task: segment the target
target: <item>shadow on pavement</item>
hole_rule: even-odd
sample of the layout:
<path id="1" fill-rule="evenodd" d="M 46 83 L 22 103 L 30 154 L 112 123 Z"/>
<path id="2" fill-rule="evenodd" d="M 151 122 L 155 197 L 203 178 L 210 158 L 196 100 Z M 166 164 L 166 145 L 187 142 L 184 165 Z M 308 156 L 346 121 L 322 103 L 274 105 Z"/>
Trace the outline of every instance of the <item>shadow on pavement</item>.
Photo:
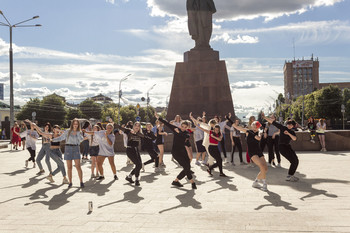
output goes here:
<path id="1" fill-rule="evenodd" d="M 176 206 L 166 209 L 159 211 L 160 214 L 180 208 L 184 208 L 191 207 L 195 209 L 202 209 L 201 203 L 194 199 L 195 192 L 192 188 L 192 190 L 188 190 L 180 188 L 178 188 L 186 193 L 178 195 L 176 197 L 180 202 L 180 204 Z"/>
<path id="2" fill-rule="evenodd" d="M 127 172 L 131 172 L 131 171 L 134 167 L 134 165 L 129 164 L 125 166 L 119 170 L 117 171 L 122 172 L 120 171 Z"/>
<path id="3" fill-rule="evenodd" d="M 26 172 L 26 171 L 31 169 L 28 168 L 23 168 L 25 169 L 20 169 L 12 172 L 6 173 L 1 173 L 3 174 L 11 176 L 15 176 Z"/>
<path id="4" fill-rule="evenodd" d="M 219 185 L 221 187 L 208 191 L 208 193 L 211 193 L 216 191 L 223 190 L 238 191 L 237 186 L 233 185 L 235 184 L 230 184 L 231 180 L 232 182 L 233 177 L 219 177 L 219 178 L 211 180 L 208 182 L 212 181 L 216 181 L 215 183 Z"/>
<path id="5" fill-rule="evenodd" d="M 156 180 L 159 179 L 155 177 L 160 174 L 153 172 L 153 173 L 149 173 L 146 175 L 142 175 L 141 177 L 141 181 L 145 181 L 147 183 L 152 183 Z"/>
<path id="6" fill-rule="evenodd" d="M 140 196 L 139 195 L 139 194 L 142 189 L 141 187 L 134 186 L 134 189 L 130 191 L 124 193 L 124 198 L 120 200 L 109 203 L 102 205 L 98 206 L 98 208 L 102 208 L 108 206 L 123 202 L 129 202 L 135 204 L 139 203 L 140 201 L 144 200 L 144 198 Z"/>
<path id="7" fill-rule="evenodd" d="M 294 211 L 296 211 L 298 208 L 292 206 L 292 204 L 284 201 L 280 198 L 282 197 L 276 193 L 269 191 L 266 193 L 269 194 L 263 197 L 271 204 L 267 204 L 261 205 L 255 208 L 255 210 L 259 210 L 263 208 L 268 206 L 283 207 L 287 210 Z"/>
<path id="8" fill-rule="evenodd" d="M 29 178 L 29 182 L 23 184 L 8 186 L 0 188 L 0 189 L 4 189 L 16 187 L 20 187 L 21 186 L 23 188 L 27 188 L 37 184 L 41 181 L 45 179 L 45 177 L 43 177 L 39 179 L 38 180 L 38 176 L 34 176 L 36 177 Z"/>
<path id="9" fill-rule="evenodd" d="M 88 192 L 97 194 L 97 196 L 103 196 L 108 192 L 111 190 L 109 189 L 115 181 L 114 179 L 107 183 L 106 184 L 102 183 L 104 181 L 98 181 L 92 180 L 90 179 L 89 181 L 85 182 L 85 187 L 83 190 L 83 192 Z"/>

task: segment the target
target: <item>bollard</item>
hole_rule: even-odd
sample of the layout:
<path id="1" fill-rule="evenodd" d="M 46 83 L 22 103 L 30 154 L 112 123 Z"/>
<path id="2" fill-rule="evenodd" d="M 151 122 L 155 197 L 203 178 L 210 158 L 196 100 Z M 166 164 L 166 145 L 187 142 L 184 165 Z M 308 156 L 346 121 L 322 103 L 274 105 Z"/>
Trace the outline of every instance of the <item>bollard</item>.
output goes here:
<path id="1" fill-rule="evenodd" d="M 92 212 L 93 210 L 93 202 L 91 201 L 89 201 L 88 206 L 89 212 Z"/>

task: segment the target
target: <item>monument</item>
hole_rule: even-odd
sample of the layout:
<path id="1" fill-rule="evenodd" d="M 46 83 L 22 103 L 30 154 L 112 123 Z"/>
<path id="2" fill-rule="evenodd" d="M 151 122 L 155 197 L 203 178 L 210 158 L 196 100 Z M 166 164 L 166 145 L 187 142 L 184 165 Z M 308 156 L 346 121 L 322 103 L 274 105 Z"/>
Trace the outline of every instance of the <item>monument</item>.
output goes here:
<path id="1" fill-rule="evenodd" d="M 218 51 L 213 50 L 210 46 L 210 40 L 212 33 L 212 17 L 216 10 L 215 5 L 213 0 L 187 0 L 188 26 L 190 35 L 195 42 L 195 47 L 189 51 L 184 53 L 184 62 L 180 62 L 176 63 L 175 71 L 167 114 L 167 120 L 172 120 L 176 115 L 180 115 L 184 119 L 188 119 L 188 115 L 191 111 L 196 116 L 201 115 L 204 110 L 207 114 L 208 118 L 218 115 L 224 116 L 230 111 L 234 117 L 234 110 L 232 98 L 225 61 L 220 60 Z"/>

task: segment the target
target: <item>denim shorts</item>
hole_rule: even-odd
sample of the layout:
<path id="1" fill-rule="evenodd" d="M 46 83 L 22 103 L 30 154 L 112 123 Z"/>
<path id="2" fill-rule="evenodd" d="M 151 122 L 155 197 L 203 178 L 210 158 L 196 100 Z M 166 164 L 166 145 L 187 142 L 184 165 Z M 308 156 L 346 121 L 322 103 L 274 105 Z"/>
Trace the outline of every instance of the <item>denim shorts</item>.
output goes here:
<path id="1" fill-rule="evenodd" d="M 72 160 L 81 159 L 80 148 L 79 146 L 65 146 L 64 159 L 67 160 Z"/>

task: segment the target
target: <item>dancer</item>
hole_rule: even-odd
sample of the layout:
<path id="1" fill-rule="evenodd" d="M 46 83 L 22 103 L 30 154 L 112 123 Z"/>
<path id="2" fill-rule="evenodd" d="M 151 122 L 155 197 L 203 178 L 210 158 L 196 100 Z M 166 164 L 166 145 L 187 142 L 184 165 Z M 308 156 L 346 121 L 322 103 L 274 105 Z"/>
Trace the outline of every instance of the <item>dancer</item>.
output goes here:
<path id="1" fill-rule="evenodd" d="M 200 157 L 203 163 L 205 161 L 206 151 L 205 147 L 203 145 L 204 133 L 205 132 L 201 130 L 200 131 L 199 126 L 195 126 L 197 127 L 194 130 L 194 138 L 196 145 L 197 154 L 196 155 L 196 165 L 200 166 L 201 165 L 199 161 Z M 199 116 L 197 119 L 198 122 L 203 122 L 201 118 Z"/>
<path id="2" fill-rule="evenodd" d="M 231 162 L 233 166 L 235 166 L 234 159 L 235 148 L 237 147 L 239 154 L 240 164 L 243 165 L 247 165 L 245 164 L 247 163 L 243 162 L 242 152 L 241 135 L 240 131 L 236 129 L 232 126 L 230 131 L 230 136 L 232 144 L 232 151 Z M 239 122 L 240 123 L 239 119 L 236 119 L 234 123 L 235 126 L 239 126 Z"/>
<path id="3" fill-rule="evenodd" d="M 246 155 L 246 159 L 249 167 L 255 167 L 254 163 L 252 162 L 251 162 L 249 154 L 248 147 L 247 148 Z M 247 127 L 250 130 L 252 130 L 252 128 L 251 124 L 255 121 L 256 121 L 256 120 L 255 116 L 250 116 L 249 121 Z M 248 136 L 246 133 L 246 137 Z"/>
<path id="4" fill-rule="evenodd" d="M 268 123 L 267 139 L 268 151 L 269 156 L 268 165 L 272 165 L 276 166 L 274 161 L 275 157 L 275 153 L 276 154 L 278 165 L 277 163 L 277 167 L 281 167 L 281 159 L 279 151 L 279 146 L 278 148 L 280 130 L 277 127 L 270 123 Z M 276 119 L 275 115 L 271 113 L 270 118 L 275 121 Z"/>
<path id="5" fill-rule="evenodd" d="M 99 144 L 97 140 L 97 137 L 94 137 L 94 135 L 88 135 L 89 139 L 89 151 L 91 159 L 91 178 L 96 178 L 100 176 L 99 173 L 97 159 L 97 157 L 99 153 Z M 97 125 L 94 125 L 93 130 L 94 132 L 99 131 L 101 130 L 99 125 L 95 124 Z M 96 170 L 96 176 L 95 173 L 95 168 Z"/>
<path id="6" fill-rule="evenodd" d="M 83 160 L 88 160 L 89 146 L 89 137 L 86 136 L 88 135 L 85 135 L 84 131 L 91 131 L 91 126 L 90 122 L 86 121 L 83 126 L 82 128 L 84 139 L 81 144 L 82 148 L 82 160 L 85 161 Z"/>
<path id="7" fill-rule="evenodd" d="M 165 167 L 165 165 L 163 161 L 164 151 L 164 136 L 167 136 L 167 134 L 164 130 L 164 124 L 157 120 L 156 123 L 156 141 L 155 143 L 159 150 L 159 156 L 158 154 L 159 164 L 159 169 Z"/>
<path id="8" fill-rule="evenodd" d="M 39 175 L 40 175 L 46 172 L 45 171 L 42 166 L 41 161 L 44 157 L 45 155 L 45 162 L 49 171 L 49 174 L 52 174 L 52 169 L 50 161 L 50 137 L 45 135 L 50 135 L 52 130 L 51 124 L 50 123 L 46 123 L 44 126 L 44 133 L 46 134 L 41 134 L 42 136 L 42 146 L 39 152 L 36 160 L 39 170 L 40 171 L 36 174 Z M 32 122 L 28 121 L 27 120 L 28 123 L 33 124 Z"/>
<path id="9" fill-rule="evenodd" d="M 26 140 L 27 139 L 26 147 L 30 154 L 30 158 L 29 159 L 25 161 L 25 166 L 27 169 L 29 161 L 32 161 L 33 163 L 33 167 L 34 169 L 36 165 L 35 161 L 36 149 L 36 142 L 39 137 L 38 133 L 34 130 L 34 126 L 32 125 L 30 125 L 30 130 L 25 131 L 27 132 Z"/>
<path id="10" fill-rule="evenodd" d="M 62 153 L 60 149 L 60 142 L 55 142 L 51 141 L 50 144 L 49 156 L 57 165 L 57 167 L 53 172 L 49 174 L 46 178 L 52 183 L 54 182 L 53 176 L 54 176 L 61 171 L 63 178 L 62 184 L 69 184 L 69 182 L 66 176 L 66 172 L 62 156 Z M 42 132 L 40 128 L 34 123 L 30 123 L 34 126 L 38 133 L 44 137 L 51 139 L 56 138 L 60 136 L 60 127 L 57 125 L 53 126 L 53 133 L 49 132 Z"/>
<path id="11" fill-rule="evenodd" d="M 80 158 L 81 160 L 80 148 L 80 144 L 83 140 L 83 135 L 80 128 L 80 124 L 79 120 L 75 118 L 71 122 L 70 129 L 65 131 L 61 131 L 62 135 L 58 137 L 52 139 L 53 142 L 59 142 L 65 140 L 65 144 L 64 159 L 66 160 L 68 171 L 69 183 L 68 188 L 72 188 L 72 175 L 73 159 L 80 181 L 80 187 L 84 189 L 83 177 L 83 173 L 81 167 Z"/>
<path id="12" fill-rule="evenodd" d="M 280 128 L 279 148 L 280 152 L 291 164 L 289 168 L 288 175 L 286 179 L 286 181 L 290 181 L 295 182 L 299 180 L 300 179 L 294 176 L 294 175 L 297 169 L 299 162 L 298 156 L 297 156 L 295 152 L 292 148 L 290 144 L 291 140 L 296 141 L 297 139 L 296 135 L 293 129 L 296 125 L 296 122 L 292 120 L 286 122 L 286 126 L 282 125 L 274 120 L 265 116 L 262 112 L 262 117 L 270 123 L 277 127 L 279 130 Z"/>
<path id="13" fill-rule="evenodd" d="M 143 133 L 145 136 L 143 140 L 144 140 L 144 150 L 147 151 L 151 158 L 151 159 L 142 164 L 142 170 L 145 171 L 145 166 L 154 162 L 155 164 L 155 172 L 158 172 L 159 170 L 159 160 L 157 152 L 154 149 L 153 141 L 157 138 L 152 131 L 153 126 L 152 125 L 151 123 L 146 123 L 146 127 L 147 128 L 143 129 Z"/>
<path id="14" fill-rule="evenodd" d="M 251 160 L 259 167 L 260 171 L 255 180 L 253 183 L 252 187 L 257 188 L 258 188 L 264 191 L 268 191 L 267 186 L 266 179 L 266 175 L 268 168 L 263 153 L 259 144 L 261 137 L 257 135 L 259 134 L 259 129 L 261 126 L 260 122 L 256 121 L 255 121 L 251 123 L 251 129 L 247 129 L 236 125 L 237 124 L 232 124 L 233 127 L 238 130 L 244 132 L 248 134 L 246 139 L 247 141 L 248 149 L 249 153 L 248 153 Z M 226 118 L 232 123 L 234 122 L 230 119 Z M 263 186 L 260 185 L 259 182 L 263 182 Z"/>
<path id="15" fill-rule="evenodd" d="M 191 135 L 185 142 L 186 150 L 190 161 L 190 165 L 193 159 L 193 151 L 192 146 L 190 141 Z M 187 121 L 187 122 L 189 126 L 187 130 L 189 133 L 189 135 L 193 134 L 194 129 L 192 129 L 192 125 L 190 121 Z M 193 175 L 193 173 L 195 172 L 191 171 Z"/>
<path id="16" fill-rule="evenodd" d="M 87 134 L 92 135 L 97 141 L 99 146 L 99 150 L 97 158 L 98 171 L 100 172 L 100 176 L 96 180 L 101 180 L 105 179 L 104 174 L 103 164 L 105 159 L 108 158 L 109 163 L 111 167 L 112 171 L 114 175 L 114 180 L 118 180 L 118 178 L 116 172 L 116 167 L 114 161 L 114 157 L 115 155 L 114 150 L 115 136 L 113 132 L 114 132 L 114 124 L 115 123 L 111 122 L 106 125 L 106 130 L 95 131 L 91 131 L 89 132 L 84 129 L 82 130 Z"/>
<path id="17" fill-rule="evenodd" d="M 322 149 L 321 150 L 322 152 L 326 152 L 327 151 L 326 147 L 325 136 L 325 132 L 327 127 L 326 126 L 325 120 L 324 119 L 320 119 L 316 126 L 317 128 L 316 132 L 318 136 Z"/>
<path id="18" fill-rule="evenodd" d="M 193 178 L 190 167 L 190 160 L 189 160 L 185 146 L 186 139 L 190 138 L 189 137 L 189 134 L 187 130 L 189 126 L 188 122 L 186 121 L 182 121 L 179 129 L 178 127 L 177 127 L 173 125 L 159 117 L 157 113 L 155 111 L 155 117 L 161 122 L 165 124 L 174 134 L 174 138 L 173 143 L 172 152 L 171 152 L 174 158 L 183 168 L 183 169 L 172 183 L 172 185 L 179 187 L 183 187 L 183 186 L 180 182 L 180 180 L 184 178 L 186 176 L 192 185 L 192 189 L 197 189 L 196 185 Z"/>
<path id="19" fill-rule="evenodd" d="M 192 113 L 190 113 L 189 117 L 197 126 L 198 124 L 199 129 L 209 134 L 209 148 L 208 148 L 211 155 L 215 158 L 216 162 L 216 163 L 208 167 L 207 171 L 211 177 L 212 175 L 212 171 L 215 167 L 219 167 L 220 175 L 222 177 L 227 177 L 223 172 L 222 161 L 223 163 L 221 156 L 218 145 L 221 140 L 222 140 L 223 136 L 221 132 L 222 132 L 219 125 L 215 125 L 213 130 L 207 130 L 200 127 L 200 122 L 195 119 L 192 115 Z"/>
<path id="20" fill-rule="evenodd" d="M 26 146 L 25 147 L 26 142 L 25 144 L 26 140 L 26 134 L 27 128 L 25 122 L 22 122 L 21 125 L 20 132 L 20 136 L 23 150 L 25 150 Z"/>
<path id="21" fill-rule="evenodd" d="M 142 163 L 138 147 L 140 143 L 141 139 L 145 137 L 141 132 L 141 126 L 140 122 L 135 122 L 132 129 L 122 127 L 118 125 L 116 125 L 117 128 L 122 131 L 127 137 L 127 144 L 126 153 L 128 157 L 135 165 L 135 167 L 131 172 L 125 179 L 130 183 L 135 183 L 136 186 L 140 186 L 140 182 L 139 181 L 140 171 L 142 167 Z M 135 175 L 135 181 L 133 181 L 132 176 Z"/>
<path id="22" fill-rule="evenodd" d="M 219 147 L 217 148 L 221 149 L 222 154 L 223 153 L 225 161 L 223 162 L 228 163 L 229 163 L 227 156 L 225 142 L 225 137 L 226 137 L 225 133 L 225 129 L 229 129 L 230 131 L 230 127 L 227 126 L 227 122 L 226 118 L 223 122 L 221 116 L 217 116 L 216 119 L 218 123 L 217 123 L 220 127 L 222 137 L 223 136 L 221 141 L 219 141 Z M 231 118 L 231 116 L 229 113 L 229 118 Z"/>

